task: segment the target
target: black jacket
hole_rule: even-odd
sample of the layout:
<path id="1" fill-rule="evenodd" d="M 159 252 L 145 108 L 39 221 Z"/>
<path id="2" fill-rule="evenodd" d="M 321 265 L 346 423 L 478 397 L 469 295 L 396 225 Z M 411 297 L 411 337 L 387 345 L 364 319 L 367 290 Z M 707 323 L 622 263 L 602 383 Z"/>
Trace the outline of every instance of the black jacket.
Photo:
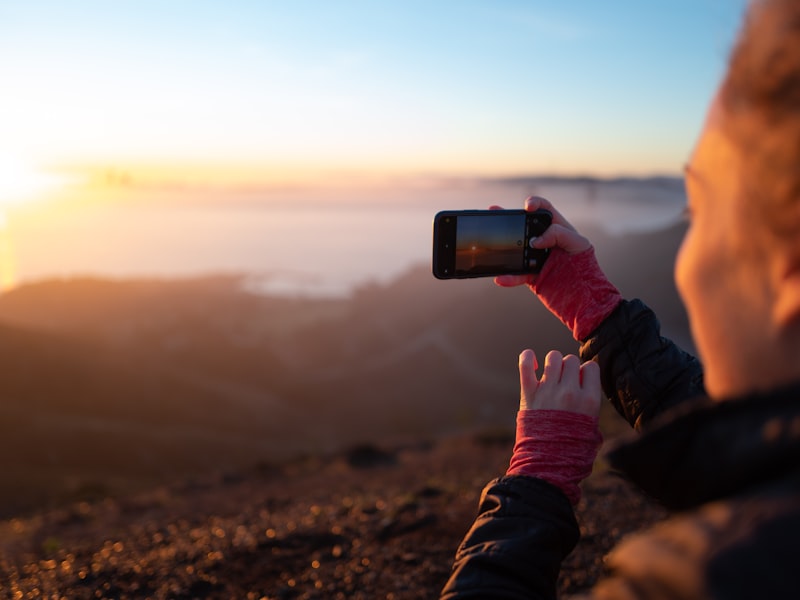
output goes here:
<path id="1" fill-rule="evenodd" d="M 581 347 L 582 359 L 595 358 L 600 363 L 604 390 L 621 413 L 644 434 L 609 453 L 611 465 L 667 507 L 677 510 L 674 516 L 650 530 L 626 538 L 607 558 L 609 573 L 586 598 L 800 598 L 796 556 L 800 540 L 800 384 L 767 394 L 713 403 L 695 395 L 702 392 L 702 369 L 697 361 L 660 336 L 657 319 L 640 301 L 624 302 Z M 555 598 L 559 565 L 576 543 L 579 533 L 570 504 L 560 490 L 538 479 L 516 476 L 495 480 L 483 491 L 477 519 L 458 549 L 452 575 L 441 595 L 445 598 Z"/>

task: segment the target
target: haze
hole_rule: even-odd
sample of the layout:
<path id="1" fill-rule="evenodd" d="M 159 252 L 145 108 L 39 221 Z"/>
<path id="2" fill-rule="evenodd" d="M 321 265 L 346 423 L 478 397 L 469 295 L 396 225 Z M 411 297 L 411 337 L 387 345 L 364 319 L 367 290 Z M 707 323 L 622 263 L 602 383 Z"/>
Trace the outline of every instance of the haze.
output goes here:
<path id="1" fill-rule="evenodd" d="M 311 201 L 332 210 L 344 204 L 422 206 L 411 229 L 392 228 L 404 218 L 379 216 L 318 243 L 323 248 L 355 240 L 367 229 L 380 230 L 382 239 L 428 238 L 431 216 L 439 209 L 484 208 L 489 202 L 518 207 L 528 189 L 475 191 L 475 181 L 534 174 L 599 176 L 677 174 L 688 155 L 735 32 L 745 0 L 681 0 L 663 4 L 619 0 L 612 2 L 488 2 L 246 1 L 32 1 L 4 2 L 0 7 L 0 133 L 0 286 L 5 289 L 32 279 L 83 274 L 118 276 L 224 270 L 284 268 L 283 259 L 249 238 L 254 223 L 270 221 L 261 231 L 287 230 L 303 219 L 263 211 L 278 204 L 304 209 Z M 372 238 L 364 238 L 348 254 L 376 253 Z M 321 231 L 302 226 L 291 232 L 295 240 L 307 240 Z M 226 210 L 260 206 L 258 219 Z M 420 259 L 429 249 L 414 245 L 405 262 Z M 247 259 L 223 259 L 237 242 Z M 381 264 L 359 278 L 380 275 Z M 308 265 L 319 261 L 318 253 L 302 260 Z M 207 223 L 215 222 L 211 247 Z"/>

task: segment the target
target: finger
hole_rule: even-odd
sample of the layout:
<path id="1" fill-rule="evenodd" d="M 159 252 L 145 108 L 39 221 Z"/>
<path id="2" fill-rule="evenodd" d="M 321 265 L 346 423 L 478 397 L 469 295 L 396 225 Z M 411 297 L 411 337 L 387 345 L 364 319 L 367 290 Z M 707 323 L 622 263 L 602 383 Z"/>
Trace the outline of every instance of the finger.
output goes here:
<path id="1" fill-rule="evenodd" d="M 577 390 L 580 384 L 580 372 L 581 366 L 580 359 L 574 355 L 568 355 L 563 358 L 562 363 L 561 379 L 559 380 L 563 383 L 568 383 L 574 385 Z"/>
<path id="2" fill-rule="evenodd" d="M 533 277 L 528 275 L 501 275 L 494 278 L 494 283 L 501 287 L 516 287 L 522 285 L 529 285 L 533 282 Z"/>
<path id="3" fill-rule="evenodd" d="M 580 367 L 580 378 L 581 388 L 589 392 L 594 392 L 595 390 L 599 393 L 601 393 L 601 378 L 599 365 L 593 361 L 587 361 Z"/>
<path id="4" fill-rule="evenodd" d="M 592 417 L 598 417 L 600 412 L 602 396 L 600 369 L 598 364 L 593 361 L 588 361 L 581 366 L 581 380 L 582 396 L 584 400 L 581 407 L 581 412 Z"/>
<path id="5" fill-rule="evenodd" d="M 539 209 L 544 209 L 549 211 L 553 215 L 553 224 L 559 224 L 571 229 L 575 229 L 569 222 L 553 205 L 549 200 L 538 196 L 531 196 L 526 199 L 524 206 L 526 211 L 532 212 Z"/>
<path id="6" fill-rule="evenodd" d="M 540 383 L 550 382 L 551 383 L 558 383 L 561 379 L 563 356 L 558 350 L 552 350 L 546 355 L 543 373 Z"/>
<path id="7" fill-rule="evenodd" d="M 524 371 L 526 376 L 530 376 L 534 381 L 536 378 L 535 372 L 538 367 L 538 361 L 534 351 L 530 349 L 527 349 L 519 354 L 519 366 L 521 371 Z M 527 385 L 531 382 L 527 380 L 523 382 Z"/>
<path id="8" fill-rule="evenodd" d="M 562 249 L 569 254 L 575 254 L 585 250 L 591 247 L 589 240 L 581 235 L 576 231 L 557 224 L 553 224 L 545 230 L 542 234 L 531 241 L 531 245 L 536 248 L 552 248 L 557 247 Z"/>
<path id="9" fill-rule="evenodd" d="M 520 394 L 520 410 L 525 410 L 530 407 L 535 396 L 538 385 L 538 381 L 536 377 L 536 371 L 538 364 L 535 354 L 532 350 L 526 348 L 519 356 Z"/>
<path id="10" fill-rule="evenodd" d="M 533 387 L 537 383 L 535 371 L 538 365 L 536 360 L 535 353 L 529 349 L 525 349 L 519 356 L 519 361 L 520 383 L 523 390 Z"/>

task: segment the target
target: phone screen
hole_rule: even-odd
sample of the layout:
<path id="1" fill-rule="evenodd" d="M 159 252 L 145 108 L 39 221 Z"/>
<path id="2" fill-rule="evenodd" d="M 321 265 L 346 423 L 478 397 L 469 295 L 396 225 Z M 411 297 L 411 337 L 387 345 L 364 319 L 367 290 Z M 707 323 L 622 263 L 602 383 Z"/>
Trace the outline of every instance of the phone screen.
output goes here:
<path id="1" fill-rule="evenodd" d="M 441 279 L 483 277 L 507 274 L 537 273 L 547 257 L 548 251 L 530 248 L 529 243 L 531 237 L 539 235 L 549 226 L 552 217 L 550 213 L 542 210 L 529 213 L 523 210 L 465 210 L 461 211 L 442 211 L 435 216 L 433 230 L 433 275 Z"/>
<path id="2" fill-rule="evenodd" d="M 476 275 L 488 273 L 520 271 L 523 267 L 526 221 L 525 214 L 518 214 L 497 216 L 489 218 L 482 216 L 461 216 L 457 218 L 456 231 L 455 268 L 457 275 Z"/>

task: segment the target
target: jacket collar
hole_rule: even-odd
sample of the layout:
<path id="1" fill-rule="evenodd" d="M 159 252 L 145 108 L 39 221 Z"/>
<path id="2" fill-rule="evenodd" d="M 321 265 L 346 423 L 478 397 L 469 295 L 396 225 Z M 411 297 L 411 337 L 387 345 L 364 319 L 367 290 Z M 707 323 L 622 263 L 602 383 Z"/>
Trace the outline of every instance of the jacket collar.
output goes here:
<path id="1" fill-rule="evenodd" d="M 706 398 L 687 402 L 659 418 L 639 436 L 620 444 L 608 453 L 610 465 L 668 508 L 683 509 L 742 491 L 749 487 L 772 479 L 785 477 L 800 470 L 800 383 L 768 394 L 755 394 L 740 398 L 714 402 Z"/>

